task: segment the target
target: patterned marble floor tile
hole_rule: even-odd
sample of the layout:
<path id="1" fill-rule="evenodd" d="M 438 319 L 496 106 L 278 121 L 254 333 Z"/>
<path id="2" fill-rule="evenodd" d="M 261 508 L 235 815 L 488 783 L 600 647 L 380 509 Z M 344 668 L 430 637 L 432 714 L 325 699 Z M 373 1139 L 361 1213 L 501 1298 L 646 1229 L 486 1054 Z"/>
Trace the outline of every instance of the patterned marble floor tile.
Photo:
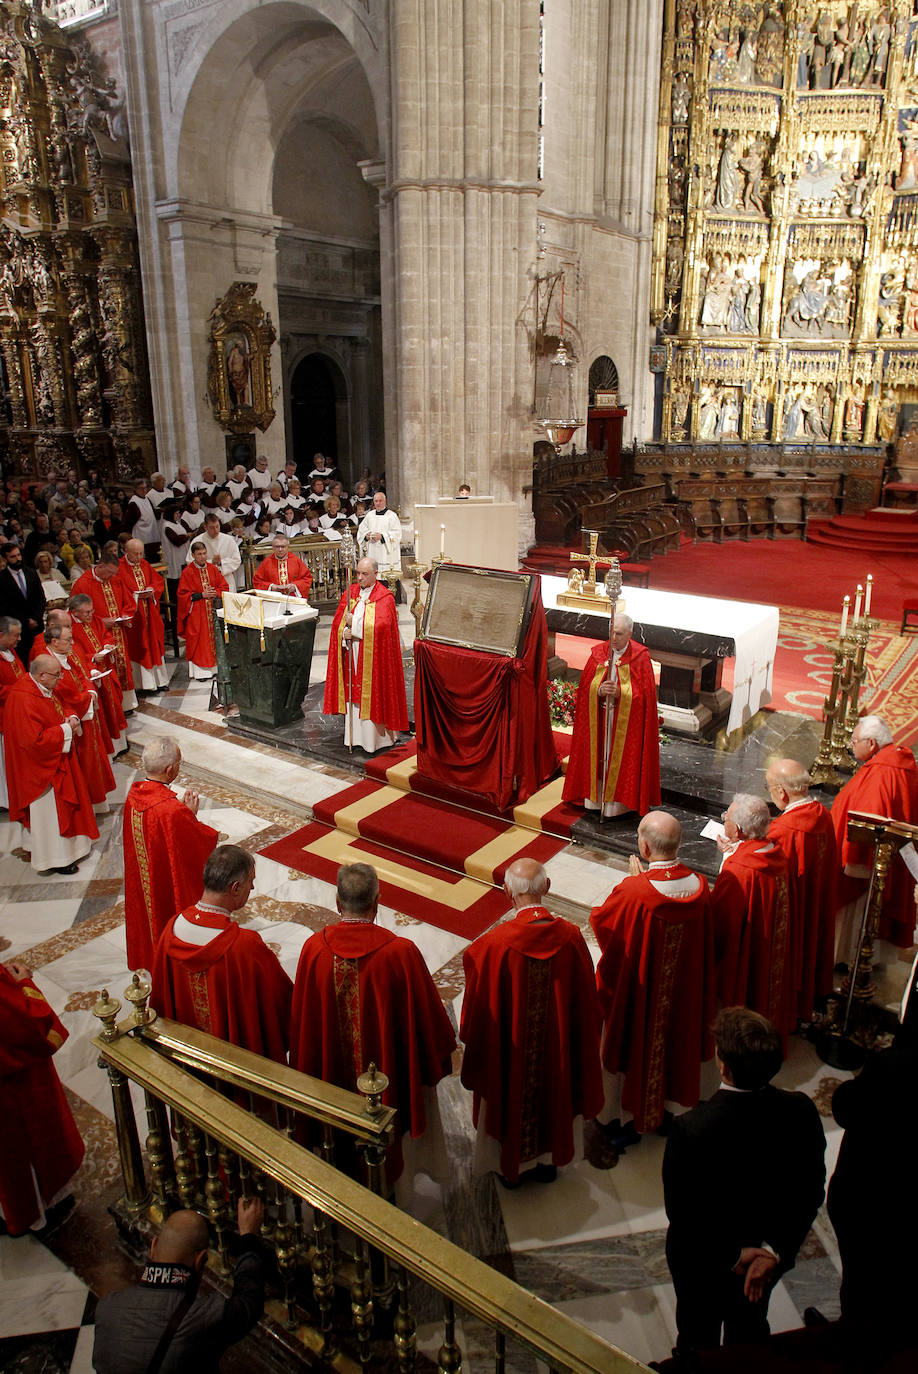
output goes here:
<path id="1" fill-rule="evenodd" d="M 36 1332 L 60 1331 L 79 1327 L 88 1294 L 88 1287 L 43 1245 L 30 1236 L 13 1239 L 3 1235 L 0 1239 L 0 1338 Z"/>
<path id="2" fill-rule="evenodd" d="M 51 938 L 71 926 L 78 916 L 81 906 L 81 898 L 77 896 L 67 899 L 56 898 L 40 901 L 6 902 L 0 913 L 0 931 L 10 942 L 4 952 L 4 958 L 19 958 L 24 951 Z"/>

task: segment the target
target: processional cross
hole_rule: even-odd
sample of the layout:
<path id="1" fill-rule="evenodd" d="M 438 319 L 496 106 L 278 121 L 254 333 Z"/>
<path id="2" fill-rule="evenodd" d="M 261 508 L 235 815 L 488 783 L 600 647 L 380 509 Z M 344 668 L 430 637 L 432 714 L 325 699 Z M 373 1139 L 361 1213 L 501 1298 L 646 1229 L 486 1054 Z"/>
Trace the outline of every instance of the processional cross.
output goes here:
<path id="1" fill-rule="evenodd" d="M 589 564 L 588 579 L 583 588 L 583 594 L 590 596 L 597 595 L 596 572 L 597 565 L 611 567 L 615 561 L 611 558 L 598 556 L 596 551 L 600 532 L 583 530 L 589 535 L 590 543 L 589 554 L 573 553 L 569 555 L 571 562 L 584 562 Z"/>

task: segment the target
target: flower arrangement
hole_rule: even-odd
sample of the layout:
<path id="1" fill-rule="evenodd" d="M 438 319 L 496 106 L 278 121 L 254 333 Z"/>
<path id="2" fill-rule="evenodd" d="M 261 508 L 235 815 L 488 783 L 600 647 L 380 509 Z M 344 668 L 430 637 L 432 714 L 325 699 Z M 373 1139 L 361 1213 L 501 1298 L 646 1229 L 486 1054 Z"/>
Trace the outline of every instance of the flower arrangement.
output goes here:
<path id="1" fill-rule="evenodd" d="M 551 723 L 555 726 L 573 726 L 577 688 L 574 683 L 556 678 L 548 681 L 548 689 L 549 711 Z"/>

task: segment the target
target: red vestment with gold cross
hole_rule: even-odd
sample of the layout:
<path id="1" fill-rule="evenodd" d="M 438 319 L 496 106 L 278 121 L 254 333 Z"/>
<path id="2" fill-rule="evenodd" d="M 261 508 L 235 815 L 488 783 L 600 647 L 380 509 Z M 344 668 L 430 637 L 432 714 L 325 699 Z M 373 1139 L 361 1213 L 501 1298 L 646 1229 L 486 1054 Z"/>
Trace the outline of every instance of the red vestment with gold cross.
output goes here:
<path id="1" fill-rule="evenodd" d="M 174 935 L 175 920 L 170 921 L 158 941 L 153 957 L 151 1006 L 159 1013 L 281 1063 L 286 1063 L 293 985 L 276 957 L 255 931 L 249 931 L 227 917 L 192 907 L 181 913 L 191 922 L 215 928 L 219 933 L 204 946 L 186 942 Z"/>
<path id="2" fill-rule="evenodd" d="M 116 579 L 123 587 L 131 606 L 135 607 L 133 618 L 124 630 L 129 660 L 149 669 L 163 664 L 165 647 L 164 627 L 159 603 L 165 585 L 162 577 L 145 558 L 133 565 L 125 557 L 120 563 Z M 152 587 L 154 597 L 135 597 L 135 593 Z"/>
<path id="3" fill-rule="evenodd" d="M 515 1182 L 522 1166 L 549 1153 L 556 1167 L 571 1161 L 575 1148 L 573 1125 L 575 1118 L 592 1119 L 602 1108 L 603 1094 L 599 1053 L 601 1018 L 593 965 L 579 928 L 535 905 L 478 937 L 463 955 L 465 981 L 460 1038 L 465 1044 L 461 1076 L 463 1085 L 474 1093 L 473 1112 L 476 1127 L 483 1108 L 485 1133 L 501 1143 L 500 1173 Z"/>
<path id="4" fill-rule="evenodd" d="M 769 839 L 755 838 L 741 841 L 736 850 L 727 856 L 714 887 L 712 898 L 714 921 L 718 996 L 723 1006 L 745 1006 L 768 1018 L 785 1038 L 796 1022 L 796 990 L 794 974 L 792 932 L 795 913 L 793 890 L 786 855 Z"/>
<path id="5" fill-rule="evenodd" d="M 203 868 L 219 837 L 219 831 L 201 822 L 167 784 L 147 778 L 133 782 L 125 801 L 123 820 L 123 846 L 125 885 L 125 929 L 129 969 L 150 968 L 159 936 L 173 917 L 199 899 L 203 890 Z"/>
<path id="6" fill-rule="evenodd" d="M 11 688 L 6 700 L 4 719 L 4 736 L 10 820 L 30 825 L 29 808 L 50 786 L 54 790 L 60 835 L 67 838 L 85 836 L 94 839 L 99 835 L 84 775 L 72 748 L 65 754 L 62 726 L 65 718 L 63 707 L 55 697 L 46 697 L 30 676 L 26 675 Z"/>
<path id="7" fill-rule="evenodd" d="M 68 665 L 62 669 L 55 691 L 66 715 L 74 714 L 81 720 L 81 734 L 74 736 L 71 749 L 83 772 L 91 800 L 95 804 L 104 803 L 108 793 L 114 790 L 116 783 L 109 759 L 105 736 L 100 729 L 96 716 L 99 710 L 98 701 L 92 718 L 83 719 L 91 704 L 91 690 L 86 684 L 77 659 L 68 656 Z"/>
<path id="8" fill-rule="evenodd" d="M 291 1024 L 291 1067 L 354 1092 L 357 1079 L 372 1062 L 390 1079 L 382 1101 L 398 1110 L 397 1131 L 418 1138 L 427 1127 L 424 1088 L 432 1088 L 451 1071 L 451 1055 L 457 1045 L 450 1021 L 422 956 L 411 940 L 399 937 L 370 921 L 343 921 L 318 931 L 303 945 L 297 970 Z M 401 1152 L 389 1152 L 388 1179 L 393 1183 L 402 1169 Z"/>
<path id="9" fill-rule="evenodd" d="M 713 929 L 710 894 L 706 880 L 677 861 L 623 879 L 600 907 L 592 909 L 591 923 L 602 952 L 597 969 L 597 986 L 604 1019 L 602 1061 L 609 1074 L 623 1073 L 622 1106 L 632 1113 L 637 1131 L 653 1131 L 661 1124 L 668 1099 L 690 1108 L 700 1100 L 700 1065 L 714 1053 L 710 1027 L 715 1008 Z M 693 876 L 698 878 L 698 890 L 681 897 L 659 892 L 653 882 L 689 884 Z"/>
<path id="10" fill-rule="evenodd" d="M 113 742 L 124 734 L 127 725 L 122 703 L 122 690 L 116 667 L 115 654 L 107 654 L 97 662 L 94 656 L 110 645 L 114 647 L 114 641 L 95 613 L 91 621 L 85 625 L 73 618 L 72 623 L 74 645 L 90 671 L 94 669 L 107 675 L 91 683 L 97 691 L 107 730 Z"/>
<path id="11" fill-rule="evenodd" d="M 827 995 L 833 989 L 837 871 L 838 865 L 835 835 L 830 814 L 819 801 L 810 798 L 803 804 L 791 806 L 772 820 L 768 834 L 787 857 L 794 896 L 794 915 L 792 953 L 797 993 L 797 1014 L 800 1019 L 811 1020 L 816 1000 Z"/>
<path id="12" fill-rule="evenodd" d="M 14 1236 L 24 1232 L 41 1217 L 42 1206 L 47 1207 L 80 1166 L 85 1148 L 51 1059 L 69 1034 L 31 978 L 18 981 L 0 962 L 0 1203 L 7 1228 Z"/>
<path id="13" fill-rule="evenodd" d="M 71 588 L 71 596 L 88 595 L 92 601 L 94 613 L 101 620 L 117 617 L 133 617 L 135 612 L 134 597 L 128 595 L 124 585 L 116 574 L 105 583 L 95 577 L 93 569 L 88 569 Z M 130 658 L 123 624 L 114 624 L 110 627 L 105 627 L 115 646 L 116 652 L 114 666 L 123 691 L 132 691 L 134 687 Z"/>
<path id="14" fill-rule="evenodd" d="M 5 704 L 10 690 L 25 674 L 25 670 L 14 651 L 11 661 L 0 656 L 0 735 L 4 730 L 4 722 Z"/>
<path id="15" fill-rule="evenodd" d="M 659 731 L 655 683 L 651 659 L 647 648 L 631 639 L 618 664 L 619 699 L 612 703 L 611 744 L 603 805 L 616 802 L 643 815 L 660 803 Z M 609 677 L 609 645 L 605 641 L 594 646 L 582 672 L 576 700 L 573 734 L 562 795 L 565 800 L 581 805 L 586 797 L 599 806 L 604 768 L 606 725 L 609 699 L 599 696 L 599 688 Z"/>
<path id="16" fill-rule="evenodd" d="M 366 604 L 363 625 L 363 637 L 358 643 L 356 669 L 350 674 L 348 668 L 348 650 L 343 638 L 345 612 L 357 602 L 361 588 L 354 583 L 341 598 L 332 622 L 323 707 L 324 714 L 346 714 L 348 701 L 358 705 L 360 720 L 370 720 L 392 732 L 407 731 L 409 727 L 401 646 L 395 600 L 391 592 L 376 581 Z"/>
<path id="17" fill-rule="evenodd" d="M 185 639 L 186 660 L 202 668 L 213 668 L 216 664 L 216 655 L 213 601 L 203 597 L 204 589 L 209 587 L 219 592 L 227 592 L 228 584 L 215 565 L 208 563 L 202 568 L 191 562 L 185 566 L 180 577 L 177 592 L 178 633 Z"/>
<path id="18" fill-rule="evenodd" d="M 303 599 L 307 598 L 312 582 L 312 574 L 308 566 L 293 553 L 288 553 L 286 559 L 279 561 L 273 553 L 263 560 L 253 575 L 254 590 L 268 590 L 272 585 L 296 588 Z"/>

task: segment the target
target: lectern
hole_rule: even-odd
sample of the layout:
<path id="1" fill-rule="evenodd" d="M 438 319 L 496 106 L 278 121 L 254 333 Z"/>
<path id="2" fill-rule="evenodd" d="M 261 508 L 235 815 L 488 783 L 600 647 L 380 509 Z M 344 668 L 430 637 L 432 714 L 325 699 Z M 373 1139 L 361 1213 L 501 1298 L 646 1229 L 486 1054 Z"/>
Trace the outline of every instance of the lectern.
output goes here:
<path id="1" fill-rule="evenodd" d="M 308 689 L 318 611 L 300 599 L 284 597 L 261 598 L 245 593 L 225 593 L 221 628 L 223 632 L 232 694 L 242 720 L 264 726 L 279 727 L 302 719 L 301 705 Z"/>

